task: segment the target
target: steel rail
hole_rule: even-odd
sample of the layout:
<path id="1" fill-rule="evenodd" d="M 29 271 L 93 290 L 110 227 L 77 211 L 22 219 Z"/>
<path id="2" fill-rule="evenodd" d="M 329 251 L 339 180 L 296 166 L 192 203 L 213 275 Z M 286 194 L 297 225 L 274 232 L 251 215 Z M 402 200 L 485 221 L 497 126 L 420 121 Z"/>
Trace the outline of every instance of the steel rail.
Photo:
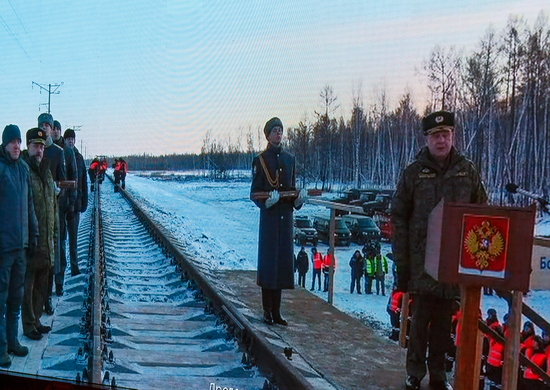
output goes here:
<path id="1" fill-rule="evenodd" d="M 92 281 L 90 291 L 93 297 L 91 308 L 91 333 L 90 338 L 92 343 L 91 348 L 91 354 L 89 362 L 90 379 L 92 383 L 98 384 L 102 384 L 103 366 L 102 352 L 103 348 L 101 336 L 101 320 L 102 316 L 101 297 L 102 284 L 101 263 L 101 257 L 103 254 L 101 248 L 102 243 L 101 234 L 101 217 L 100 190 L 101 186 L 96 185 L 94 201 L 94 224 L 93 229 L 95 230 L 94 251 L 91 280 Z"/>
<path id="2" fill-rule="evenodd" d="M 276 384 L 280 390 L 314 390 L 314 387 L 297 368 L 293 366 L 278 348 L 271 344 L 243 314 L 198 270 L 176 245 L 177 240 L 168 232 L 157 224 L 138 204 L 128 191 L 119 187 L 119 192 L 128 202 L 138 217 L 150 230 L 174 258 L 180 269 L 184 273 L 197 284 L 204 296 L 209 300 L 212 307 L 228 323 L 228 327 L 247 349 L 262 373 Z M 109 180 L 113 181 L 112 177 L 108 175 Z"/>

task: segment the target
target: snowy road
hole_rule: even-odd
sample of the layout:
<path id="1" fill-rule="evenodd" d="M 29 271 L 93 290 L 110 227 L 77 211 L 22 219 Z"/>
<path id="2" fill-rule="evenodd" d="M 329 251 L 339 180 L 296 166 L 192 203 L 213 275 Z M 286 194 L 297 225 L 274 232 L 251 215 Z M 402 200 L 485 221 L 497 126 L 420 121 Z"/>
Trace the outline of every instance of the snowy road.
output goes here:
<path id="1" fill-rule="evenodd" d="M 215 269 L 256 269 L 259 210 L 249 199 L 250 182 L 170 181 L 153 179 L 130 174 L 127 180 L 127 188 L 132 194 L 145 203 L 153 217 L 168 229 L 189 248 L 189 252 Z M 350 280 L 350 270 L 348 263 L 354 251 L 362 248 L 355 243 L 348 247 L 337 247 L 335 255 L 338 264 L 335 276 L 335 290 L 334 303 L 339 309 L 364 320 L 380 330 L 389 330 L 389 320 L 386 312 L 387 296 L 349 294 Z M 550 309 L 547 304 L 550 292 L 534 292 L 525 298 L 525 302 L 530 305 L 546 319 L 550 321 Z M 507 304 L 497 297 L 483 297 L 484 314 L 489 307 L 496 308 L 500 319 L 507 310 Z M 329 214 L 325 207 L 307 204 L 296 214 L 305 215 Z M 328 249 L 326 244 L 319 244 L 318 248 L 324 255 Z M 382 252 L 387 254 L 391 249 L 388 244 L 382 244 Z M 306 287 L 311 287 L 311 270 L 306 279 Z M 327 293 L 313 292 L 326 299 Z M 391 275 L 387 275 L 387 284 L 391 285 Z"/>

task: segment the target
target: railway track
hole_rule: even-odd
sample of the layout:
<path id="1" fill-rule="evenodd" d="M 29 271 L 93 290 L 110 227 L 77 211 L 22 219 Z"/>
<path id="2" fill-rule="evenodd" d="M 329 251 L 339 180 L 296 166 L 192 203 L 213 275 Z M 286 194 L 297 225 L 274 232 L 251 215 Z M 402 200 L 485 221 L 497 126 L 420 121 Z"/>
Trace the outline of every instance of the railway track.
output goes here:
<path id="1" fill-rule="evenodd" d="M 147 216 L 126 192 L 112 193 L 106 185 L 103 190 L 95 192 L 93 205 L 83 218 L 79 239 L 79 255 L 88 258 L 87 277 L 72 278 L 66 292 L 71 295 L 57 306 L 59 320 L 51 337 L 60 339 L 57 345 L 44 349 L 44 357 L 57 356 L 56 360 L 44 365 L 41 374 L 58 378 L 72 379 L 83 385 L 100 385 L 110 388 L 168 389 L 313 389 L 309 382 L 264 337 L 214 286 L 215 277 L 193 260 L 187 259 L 176 241 L 152 221 Z"/>

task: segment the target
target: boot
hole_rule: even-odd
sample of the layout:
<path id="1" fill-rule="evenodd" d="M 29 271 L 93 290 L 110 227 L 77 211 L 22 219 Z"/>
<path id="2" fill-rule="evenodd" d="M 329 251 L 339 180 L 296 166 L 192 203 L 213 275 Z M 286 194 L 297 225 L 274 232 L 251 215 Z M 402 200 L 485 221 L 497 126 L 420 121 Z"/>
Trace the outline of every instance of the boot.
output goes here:
<path id="1" fill-rule="evenodd" d="M 44 310 L 46 314 L 51 316 L 52 315 L 54 314 L 54 310 L 51 297 L 49 297 L 46 301 L 45 303 Z"/>
<path id="2" fill-rule="evenodd" d="M 8 354 L 7 351 L 3 351 L 5 352 L 0 353 L 0 367 L 7 368 L 9 368 L 11 365 L 11 358 Z"/>
<path id="3" fill-rule="evenodd" d="M 265 324 L 269 325 L 273 325 L 274 322 L 272 318 L 271 313 L 269 310 L 264 310 L 263 312 L 263 316 L 262 320 Z"/>
<path id="4" fill-rule="evenodd" d="M 20 344 L 18 340 L 12 347 L 8 347 L 8 353 L 14 354 L 16 356 L 22 357 L 27 356 L 28 352 L 28 348 L 27 347 Z"/>
<path id="5" fill-rule="evenodd" d="M 18 338 L 19 311 L 13 312 L 8 311 L 6 314 L 6 332 L 7 348 L 7 352 L 22 357 L 28 355 L 28 348 L 20 344 Z"/>
<path id="6" fill-rule="evenodd" d="M 269 325 L 273 325 L 273 319 L 271 313 L 271 300 L 272 302 L 271 294 L 271 290 L 266 289 L 262 288 L 262 296 L 263 316 L 262 320 L 265 324 Z"/>
<path id="7" fill-rule="evenodd" d="M 272 309 L 271 314 L 272 312 L 273 323 L 285 326 L 289 325 L 288 324 L 288 322 L 281 317 L 280 311 L 281 299 L 281 295 L 282 291 L 280 290 L 274 290 L 272 294 Z"/>

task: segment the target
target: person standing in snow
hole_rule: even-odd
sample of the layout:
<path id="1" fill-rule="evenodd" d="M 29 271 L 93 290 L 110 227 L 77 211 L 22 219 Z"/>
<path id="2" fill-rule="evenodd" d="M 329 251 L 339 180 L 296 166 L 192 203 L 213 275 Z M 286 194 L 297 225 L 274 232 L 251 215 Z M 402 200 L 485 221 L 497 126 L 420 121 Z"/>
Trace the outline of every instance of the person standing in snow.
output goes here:
<path id="1" fill-rule="evenodd" d="M 296 268 L 298 272 L 298 285 L 302 287 L 303 288 L 305 288 L 305 283 L 306 275 L 309 269 L 309 259 L 304 247 L 302 245 L 301 249 L 298 254 L 296 264 Z"/>
<path id="2" fill-rule="evenodd" d="M 405 384 L 407 390 L 418 390 L 428 368 L 431 390 L 446 390 L 451 388 L 446 379 L 445 364 L 445 355 L 449 339 L 454 300 L 459 296 L 458 286 L 438 282 L 424 271 L 425 253 L 429 213 L 444 198 L 450 202 L 482 204 L 487 202 L 487 195 L 478 172 L 472 163 L 454 147 L 454 136 L 455 114 L 447 111 L 438 111 L 423 117 L 422 124 L 426 145 L 417 155 L 415 161 L 402 172 L 391 206 L 391 216 L 394 229 L 393 252 L 398 274 L 397 290 L 411 293 L 413 298 L 411 327 L 406 362 L 407 377 Z"/>
<path id="3" fill-rule="evenodd" d="M 287 326 L 287 321 L 282 318 L 280 311 L 282 289 L 294 289 L 293 242 L 293 210 L 301 208 L 307 197 L 306 191 L 302 190 L 297 197 L 280 197 L 280 191 L 296 191 L 295 157 L 283 149 L 282 145 L 283 133 L 283 124 L 279 118 L 273 117 L 264 125 L 264 133 L 268 143 L 266 150 L 254 158 L 252 166 L 251 200 L 260 208 L 260 215 L 258 253 L 257 283 L 262 289 L 263 322 L 269 325 L 276 324 Z M 259 192 L 269 192 L 269 197 L 265 199 L 258 199 L 253 195 Z"/>
<path id="4" fill-rule="evenodd" d="M 357 293 L 361 295 L 361 279 L 363 272 L 363 267 L 364 261 L 360 251 L 356 250 L 352 256 L 350 260 L 349 264 L 351 268 L 351 279 L 350 292 L 352 295 L 356 286 L 357 289 Z"/>

